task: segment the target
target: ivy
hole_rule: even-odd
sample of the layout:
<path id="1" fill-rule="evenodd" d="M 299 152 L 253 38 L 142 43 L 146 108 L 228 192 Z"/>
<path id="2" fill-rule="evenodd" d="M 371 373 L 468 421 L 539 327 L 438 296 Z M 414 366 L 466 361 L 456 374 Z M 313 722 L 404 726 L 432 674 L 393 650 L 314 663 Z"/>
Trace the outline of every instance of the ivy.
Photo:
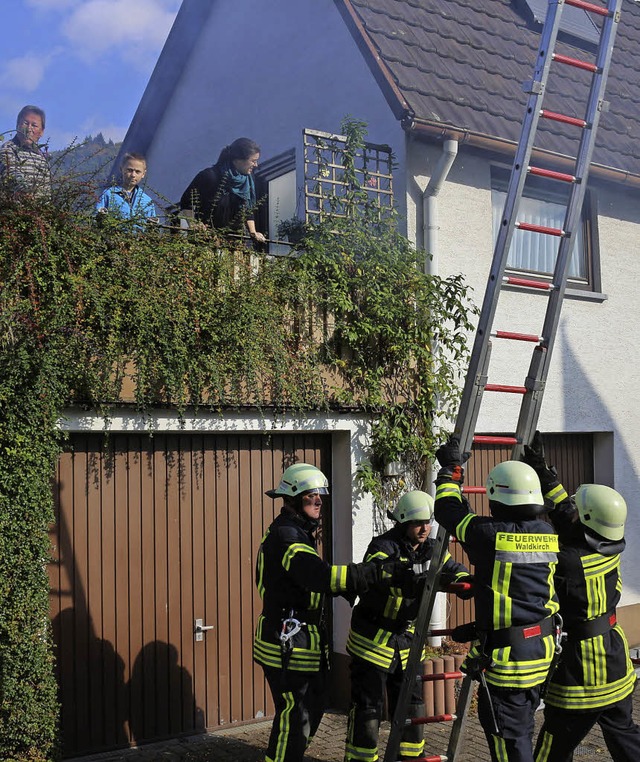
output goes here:
<path id="1" fill-rule="evenodd" d="M 389 497 L 389 464 L 403 462 L 403 482 L 396 480 L 393 488 L 422 483 L 438 434 L 436 425 L 456 408 L 458 374 L 465 364 L 470 311 L 467 289 L 461 276 L 442 279 L 424 273 L 424 256 L 397 232 L 397 218 L 374 208 L 359 189 L 350 154 L 364 139 L 364 124 L 348 121 L 344 171 L 347 190 L 337 212 L 315 227 L 301 226 L 302 237 L 291 257 L 274 257 L 246 250 L 208 231 L 182 234 L 151 226 L 143 235 L 109 219 L 99 228 L 86 211 L 87 187 L 70 188 L 49 206 L 26 198 L 0 198 L 0 759 L 43 762 L 58 755 L 58 714 L 46 571 L 49 554 L 48 529 L 54 516 L 51 486 L 62 441 L 57 422 L 66 407 L 79 405 L 106 415 L 125 395 L 140 412 L 171 405 L 183 414 L 195 406 L 218 412 L 250 408 L 287 412 L 334 409 L 359 411 L 374 421 L 370 458 L 360 466 L 361 486 L 374 492 L 381 510 Z"/>

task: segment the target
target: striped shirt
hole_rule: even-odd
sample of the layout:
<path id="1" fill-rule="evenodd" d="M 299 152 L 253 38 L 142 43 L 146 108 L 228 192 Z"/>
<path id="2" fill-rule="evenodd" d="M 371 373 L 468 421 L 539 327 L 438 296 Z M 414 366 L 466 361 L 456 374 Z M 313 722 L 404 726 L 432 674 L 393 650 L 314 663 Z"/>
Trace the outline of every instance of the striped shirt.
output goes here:
<path id="1" fill-rule="evenodd" d="M 25 145 L 20 145 L 14 138 L 0 147 L 0 176 L 2 183 L 8 185 L 11 190 L 23 193 L 31 193 L 46 200 L 51 198 L 51 174 L 48 160 L 37 146 L 32 148 Z"/>

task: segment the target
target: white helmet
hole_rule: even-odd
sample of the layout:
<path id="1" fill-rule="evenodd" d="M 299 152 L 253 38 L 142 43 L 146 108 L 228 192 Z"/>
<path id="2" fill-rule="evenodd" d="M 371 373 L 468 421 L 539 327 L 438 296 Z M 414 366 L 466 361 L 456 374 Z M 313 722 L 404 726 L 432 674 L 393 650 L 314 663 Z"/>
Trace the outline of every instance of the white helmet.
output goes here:
<path id="1" fill-rule="evenodd" d="M 265 494 L 270 497 L 274 498 L 278 496 L 287 496 L 294 497 L 305 492 L 313 491 L 317 491 L 321 494 L 328 494 L 328 481 L 325 475 L 316 467 L 312 465 L 304 463 L 297 463 L 287 468 L 282 476 L 278 487 L 274 490 L 268 490 Z"/>
<path id="2" fill-rule="evenodd" d="M 433 514 L 434 501 L 432 496 L 422 491 L 416 490 L 406 493 L 400 498 L 391 515 L 394 520 L 400 523 L 405 523 L 411 521 L 431 521 Z"/>
<path id="3" fill-rule="evenodd" d="M 509 460 L 496 465 L 489 473 L 486 484 L 486 492 L 490 503 L 497 503 L 514 509 L 514 514 L 528 515 L 537 515 L 545 510 L 545 505 L 539 478 L 532 467 L 520 461 Z"/>
<path id="4" fill-rule="evenodd" d="M 581 524 L 607 541 L 621 541 L 624 537 L 624 530 L 627 514 L 627 507 L 624 498 L 616 491 L 608 486 L 595 484 L 583 484 L 578 489 L 575 495 L 575 502 Z"/>

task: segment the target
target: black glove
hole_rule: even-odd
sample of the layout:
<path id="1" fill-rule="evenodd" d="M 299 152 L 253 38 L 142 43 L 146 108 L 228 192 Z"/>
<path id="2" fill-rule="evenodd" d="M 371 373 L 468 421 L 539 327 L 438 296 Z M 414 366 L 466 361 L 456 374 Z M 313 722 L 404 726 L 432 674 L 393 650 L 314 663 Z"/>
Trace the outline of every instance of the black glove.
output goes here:
<path id="1" fill-rule="evenodd" d="M 476 622 L 470 622 L 458 626 L 452 629 L 451 638 L 454 642 L 463 643 L 474 641 L 476 638 Z"/>
<path id="2" fill-rule="evenodd" d="M 381 583 L 388 583 L 400 587 L 413 579 L 414 575 L 411 563 L 407 561 L 390 560 L 386 561 L 375 560 L 358 564 L 348 564 L 352 583 L 351 587 L 354 592 L 360 594 Z"/>
<path id="3" fill-rule="evenodd" d="M 469 575 L 462 577 L 460 577 L 453 582 L 455 583 L 466 583 L 472 586 L 467 590 L 453 591 L 456 596 L 462 600 L 468 600 L 473 598 L 475 586 L 474 588 L 475 579 L 473 575 Z"/>
<path id="4" fill-rule="evenodd" d="M 470 458 L 471 452 L 460 452 L 460 441 L 458 437 L 453 434 L 446 443 L 440 446 L 436 452 L 436 457 L 441 467 L 437 479 L 448 478 L 461 484 L 464 480 L 464 470 L 461 466 Z"/>
<path id="5" fill-rule="evenodd" d="M 461 667 L 461 671 L 465 673 L 475 680 L 479 680 L 481 675 L 492 663 L 492 659 L 490 655 L 483 654 L 479 654 L 472 657 L 467 656 Z"/>
<path id="6" fill-rule="evenodd" d="M 551 467 L 546 463 L 543 440 L 540 432 L 536 431 L 530 445 L 525 445 L 523 454 L 521 460 L 534 469 L 540 480 L 543 493 L 547 492 L 549 487 L 559 480 L 555 468 Z"/>

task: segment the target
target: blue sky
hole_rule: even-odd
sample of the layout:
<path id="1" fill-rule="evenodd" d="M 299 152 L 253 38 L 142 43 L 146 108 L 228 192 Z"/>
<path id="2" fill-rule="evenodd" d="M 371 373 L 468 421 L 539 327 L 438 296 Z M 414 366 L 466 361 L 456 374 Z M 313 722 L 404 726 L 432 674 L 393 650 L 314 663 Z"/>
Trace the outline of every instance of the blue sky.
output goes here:
<path id="1" fill-rule="evenodd" d="M 180 6 L 182 0 L 3 0 L 0 19 L 0 133 L 14 130 L 17 113 L 24 104 L 32 103 L 43 108 L 47 116 L 45 135 L 51 149 L 63 148 L 75 140 L 102 132 L 107 140 L 122 141 Z"/>

